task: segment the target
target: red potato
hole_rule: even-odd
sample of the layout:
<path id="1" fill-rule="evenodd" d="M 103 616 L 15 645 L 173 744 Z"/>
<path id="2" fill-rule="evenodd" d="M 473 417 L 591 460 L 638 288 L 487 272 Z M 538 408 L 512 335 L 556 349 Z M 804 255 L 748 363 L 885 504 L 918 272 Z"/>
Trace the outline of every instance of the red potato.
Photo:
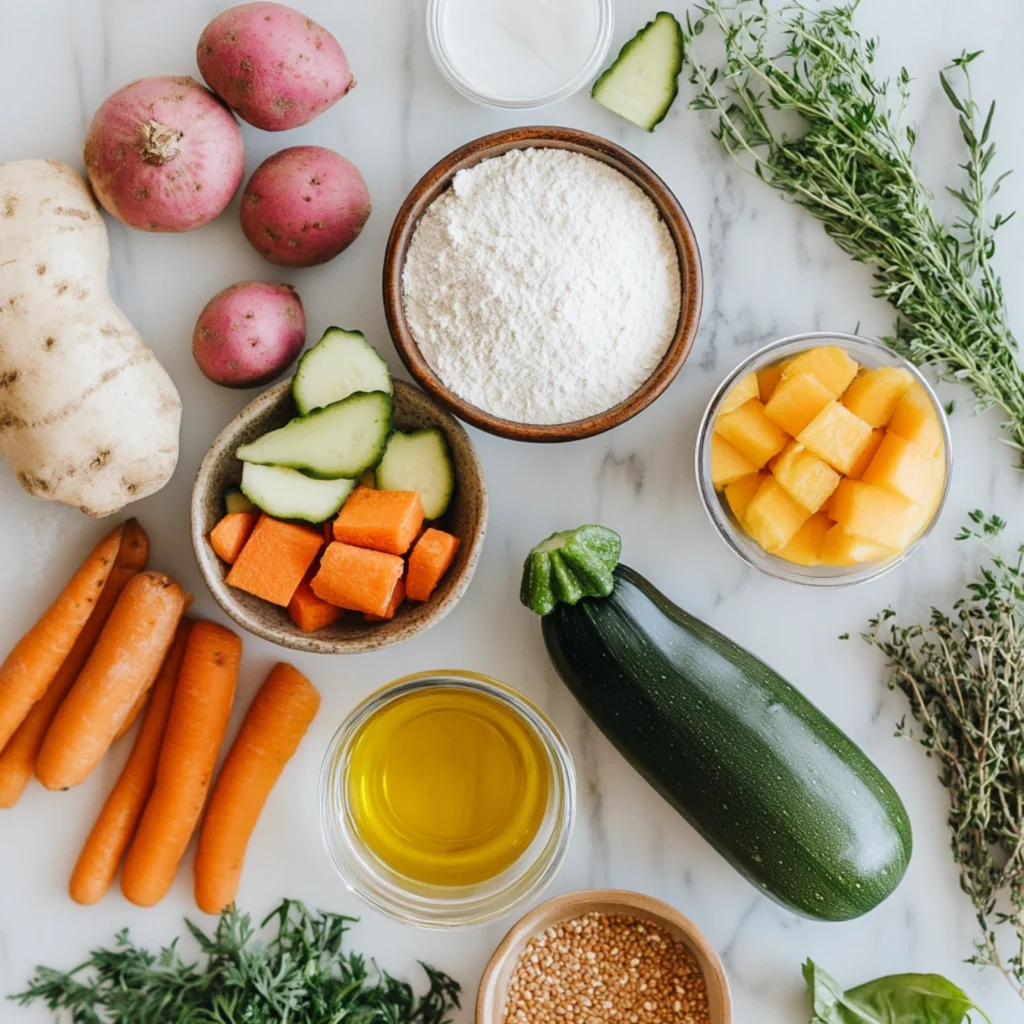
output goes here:
<path id="1" fill-rule="evenodd" d="M 305 342 L 306 322 L 303 306 L 294 288 L 288 285 L 247 280 L 233 285 L 216 294 L 201 312 L 193 333 L 192 348 L 194 357 L 201 371 L 213 382 L 230 388 L 248 388 L 265 384 L 277 377 L 296 359 Z"/>
<path id="2" fill-rule="evenodd" d="M 158 232 L 178 232 L 196 229 L 219 215 L 227 207 L 244 176 L 244 152 L 240 126 L 219 98 L 190 77 L 159 76 L 133 81 L 110 96 L 97 110 L 86 137 L 84 160 L 94 192 L 106 211 L 132 228 Z"/>
<path id="3" fill-rule="evenodd" d="M 326 148 L 314 146 L 297 146 L 279 152 L 260 165 L 253 174 L 244 191 L 241 210 L 241 224 L 244 233 L 256 250 L 270 262 L 287 267 L 309 267 L 329 261 L 349 246 L 358 237 L 371 212 L 370 198 L 366 184 L 357 168 L 342 156 Z"/>
<path id="4" fill-rule="evenodd" d="M 218 15 L 204 29 L 197 47 L 197 63 L 204 80 L 243 120 L 262 130 L 280 131 L 305 125 L 346 95 L 355 84 L 345 54 L 335 38 L 327 30 L 294 9 L 278 3 L 258 2 L 238 5 Z"/>

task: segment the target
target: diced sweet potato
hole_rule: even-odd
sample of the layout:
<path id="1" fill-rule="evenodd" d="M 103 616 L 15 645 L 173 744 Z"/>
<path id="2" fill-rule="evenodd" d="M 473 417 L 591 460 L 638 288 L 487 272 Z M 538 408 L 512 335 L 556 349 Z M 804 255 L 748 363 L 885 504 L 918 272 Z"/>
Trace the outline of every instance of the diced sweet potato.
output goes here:
<path id="1" fill-rule="evenodd" d="M 229 565 L 234 564 L 251 535 L 260 517 L 260 512 L 239 512 L 226 514 L 217 524 L 211 532 L 209 538 L 211 546 L 217 555 Z"/>
<path id="2" fill-rule="evenodd" d="M 446 532 L 430 527 L 418 540 L 409 557 L 406 585 L 407 596 L 410 600 L 427 601 L 442 578 L 453 562 L 460 543 L 459 539 Z"/>
<path id="3" fill-rule="evenodd" d="M 842 403 L 856 416 L 873 427 L 882 427 L 888 424 L 901 400 L 914 383 L 914 378 L 906 369 L 888 366 L 882 366 L 865 372 L 852 382 L 842 397 Z"/>
<path id="4" fill-rule="evenodd" d="M 922 506 L 931 506 L 938 496 L 943 483 L 945 470 L 944 460 L 921 447 L 893 433 L 888 433 L 862 477 L 863 483 L 880 485 Z"/>
<path id="5" fill-rule="evenodd" d="M 713 434 L 711 441 L 710 459 L 712 480 L 715 490 L 721 490 L 736 480 L 757 472 L 757 467 L 741 452 L 719 434 Z"/>
<path id="6" fill-rule="evenodd" d="M 802 445 L 821 458 L 841 474 L 848 474 L 871 439 L 872 428 L 834 400 L 821 411 L 800 434 L 797 439 Z"/>
<path id="7" fill-rule="evenodd" d="M 405 569 L 405 563 L 400 556 L 338 542 L 328 546 L 322 558 L 320 568 L 310 583 L 314 593 L 323 600 L 340 608 L 383 616 L 387 613 L 395 588 Z"/>
<path id="8" fill-rule="evenodd" d="M 792 563 L 808 567 L 817 566 L 821 560 L 821 553 L 825 537 L 834 525 L 825 513 L 817 512 L 801 527 L 791 541 L 778 552 L 778 556 Z"/>
<path id="9" fill-rule="evenodd" d="M 786 547 L 806 521 L 810 518 L 810 513 L 792 498 L 786 492 L 772 477 L 762 484 L 746 509 L 744 524 L 749 534 L 764 550 L 774 553 Z"/>
<path id="10" fill-rule="evenodd" d="M 753 373 L 749 373 L 738 381 L 722 400 L 719 409 L 719 414 L 724 414 L 733 411 L 751 399 L 759 397 L 759 392 L 757 376 Z"/>
<path id="11" fill-rule="evenodd" d="M 889 431 L 920 446 L 931 454 L 938 454 L 942 442 L 942 432 L 938 417 L 929 396 L 916 381 L 900 402 L 889 423 Z"/>
<path id="12" fill-rule="evenodd" d="M 307 574 L 296 590 L 288 606 L 289 615 L 297 627 L 304 632 L 314 632 L 338 621 L 344 614 L 343 610 L 322 600 L 314 593 L 310 584 L 315 572 Z"/>
<path id="13" fill-rule="evenodd" d="M 816 513 L 839 485 L 841 477 L 821 459 L 800 445 L 795 445 L 783 454 L 773 470 L 775 478 L 785 491 L 810 513 Z"/>
<path id="14" fill-rule="evenodd" d="M 401 577 L 397 583 L 392 594 L 392 597 L 385 615 L 377 615 L 370 613 L 364 613 L 364 619 L 369 622 L 378 622 L 392 619 L 401 605 L 405 601 L 406 595 L 406 590 L 405 577 Z"/>
<path id="15" fill-rule="evenodd" d="M 861 366 L 843 349 L 837 346 L 819 346 L 801 353 L 788 362 L 785 369 L 785 375 L 790 376 L 809 371 L 828 389 L 833 398 L 838 399 L 846 390 L 855 377 Z"/>
<path id="16" fill-rule="evenodd" d="M 811 372 L 793 374 L 786 372 L 765 408 L 765 414 L 789 434 L 795 437 L 834 399 L 831 393 Z"/>
<path id="17" fill-rule="evenodd" d="M 726 486 L 724 491 L 726 502 L 738 521 L 742 523 L 747 508 L 763 482 L 769 478 L 767 473 L 762 472 L 748 475 Z"/>
<path id="18" fill-rule="evenodd" d="M 323 538 L 320 530 L 284 522 L 262 514 L 249 539 L 227 577 L 227 583 L 276 605 L 287 607 L 301 582 L 323 546 Z"/>
<path id="19" fill-rule="evenodd" d="M 379 490 L 358 486 L 345 503 L 334 522 L 334 539 L 343 543 L 398 555 L 405 554 L 420 530 L 425 516 L 419 492 Z"/>
<path id="20" fill-rule="evenodd" d="M 781 428 L 766 416 L 760 401 L 752 399 L 734 411 L 717 417 L 714 431 L 727 440 L 753 463 L 756 470 L 762 468 L 770 458 L 784 448 L 789 438 Z"/>

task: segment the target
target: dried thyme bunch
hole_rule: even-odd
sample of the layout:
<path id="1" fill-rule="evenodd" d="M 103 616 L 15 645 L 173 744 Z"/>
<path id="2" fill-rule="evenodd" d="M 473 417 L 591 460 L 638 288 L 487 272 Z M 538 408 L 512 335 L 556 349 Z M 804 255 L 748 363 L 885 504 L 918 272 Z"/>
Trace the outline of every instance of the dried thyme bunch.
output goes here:
<path id="1" fill-rule="evenodd" d="M 949 226 L 938 222 L 931 193 L 922 183 L 913 162 L 915 128 L 900 123 L 911 80 L 903 68 L 892 87 L 874 71 L 877 40 L 862 38 L 853 25 L 856 2 L 817 10 L 793 1 L 772 12 L 766 0 L 703 0 L 684 29 L 685 59 L 697 94 L 690 106 L 716 115 L 715 135 L 739 164 L 811 212 L 848 256 L 875 268 L 875 294 L 893 304 L 900 314 L 894 337 L 883 339 L 919 365 L 933 365 L 945 377 L 972 387 L 979 409 L 998 407 L 1004 414 L 1005 441 L 1024 455 L 1024 376 L 1017 362 L 1017 345 L 1009 329 L 1002 287 L 992 265 L 996 231 L 1011 218 L 987 210 L 1003 178 L 986 181 L 996 151 L 990 137 L 995 105 L 982 112 L 973 99 L 967 68 L 980 54 L 965 52 L 952 63 L 963 76 L 963 95 L 958 95 L 944 74 L 939 79 L 958 119 L 966 154 L 963 185 L 949 189 L 964 212 Z M 715 26 L 722 58 L 706 64 L 698 52 L 697 37 Z"/>
<path id="2" fill-rule="evenodd" d="M 961 870 L 961 886 L 973 902 L 982 934 L 970 963 L 998 968 L 1024 1000 L 1024 629 L 1024 548 L 1022 544 L 1011 562 L 990 551 L 991 560 L 949 614 L 933 608 L 928 625 L 899 627 L 890 608 L 871 622 L 872 632 L 863 637 L 886 655 L 893 672 L 889 685 L 906 693 L 917 728 L 900 721 L 898 734 L 914 737 L 938 763 L 940 779 L 949 792 L 953 854 Z M 977 539 L 985 544 L 1004 529 L 1004 521 L 975 510 L 957 540 Z"/>

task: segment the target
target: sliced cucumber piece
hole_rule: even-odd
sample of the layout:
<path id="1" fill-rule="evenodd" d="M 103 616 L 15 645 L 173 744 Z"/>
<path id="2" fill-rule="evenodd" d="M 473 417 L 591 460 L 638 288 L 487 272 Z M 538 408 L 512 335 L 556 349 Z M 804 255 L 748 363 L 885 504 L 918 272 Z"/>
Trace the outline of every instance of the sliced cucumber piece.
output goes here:
<path id="1" fill-rule="evenodd" d="M 616 60 L 594 84 L 591 95 L 599 104 L 651 132 L 663 120 L 678 94 L 678 77 L 682 68 L 684 44 L 680 24 L 672 14 L 662 11 L 622 48 Z"/>
<path id="2" fill-rule="evenodd" d="M 303 356 L 299 362 L 292 384 L 293 396 L 300 413 L 304 415 L 318 408 L 322 408 L 342 400 L 357 392 L 376 392 L 392 393 L 391 376 L 386 362 L 366 340 L 361 332 L 330 327 L 319 342 Z"/>
<path id="3" fill-rule="evenodd" d="M 456 479 L 453 459 L 445 434 L 438 428 L 430 428 L 412 433 L 395 432 L 389 440 L 385 454 L 376 471 L 376 485 L 381 490 L 416 491 L 420 493 L 426 519 L 437 519 L 447 510 L 455 489 Z"/>
<path id="4" fill-rule="evenodd" d="M 265 466 L 247 463 L 244 467 L 241 488 L 247 499 L 263 511 L 276 518 L 305 520 L 311 523 L 322 523 L 337 514 L 354 488 L 357 481 L 350 479 L 326 480 L 313 479 L 293 469 L 275 466 Z"/>
<path id="5" fill-rule="evenodd" d="M 224 493 L 224 500 L 227 514 L 252 512 L 255 507 L 237 486 L 229 486 Z"/>
<path id="6" fill-rule="evenodd" d="M 317 479 L 356 478 L 366 469 L 375 465 L 383 455 L 392 426 L 392 403 L 390 395 L 380 392 L 365 393 L 359 392 L 343 400 L 295 419 L 280 429 L 267 433 L 253 443 L 241 446 L 236 454 L 243 462 L 286 467 L 301 471 Z"/>

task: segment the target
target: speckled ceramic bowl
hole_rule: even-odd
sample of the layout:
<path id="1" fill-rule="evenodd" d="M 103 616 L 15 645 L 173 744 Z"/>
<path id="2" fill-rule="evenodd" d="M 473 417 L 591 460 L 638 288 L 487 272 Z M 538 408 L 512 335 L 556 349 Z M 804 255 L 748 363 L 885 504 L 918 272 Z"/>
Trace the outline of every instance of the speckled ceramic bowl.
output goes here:
<path id="1" fill-rule="evenodd" d="M 391 621 L 367 624 L 359 614 L 348 613 L 336 624 L 313 633 L 303 633 L 293 623 L 285 610 L 225 584 L 227 567 L 212 550 L 207 536 L 224 512 L 223 495 L 226 488 L 241 481 L 242 464 L 233 455 L 239 446 L 283 425 L 296 414 L 288 380 L 273 387 L 247 406 L 218 436 L 202 462 L 194 484 L 191 503 L 191 530 L 193 545 L 201 573 L 214 598 L 234 621 L 251 633 L 282 646 L 311 653 L 342 654 L 370 652 L 410 639 L 442 620 L 458 602 L 471 581 L 484 540 L 488 506 L 483 472 L 472 443 L 462 427 L 422 392 L 405 382 L 394 380 L 394 419 L 396 428 L 408 431 L 438 426 L 445 432 L 455 461 L 457 488 L 450 508 L 438 524 L 462 540 L 456 560 L 427 603 L 405 602 Z"/>

